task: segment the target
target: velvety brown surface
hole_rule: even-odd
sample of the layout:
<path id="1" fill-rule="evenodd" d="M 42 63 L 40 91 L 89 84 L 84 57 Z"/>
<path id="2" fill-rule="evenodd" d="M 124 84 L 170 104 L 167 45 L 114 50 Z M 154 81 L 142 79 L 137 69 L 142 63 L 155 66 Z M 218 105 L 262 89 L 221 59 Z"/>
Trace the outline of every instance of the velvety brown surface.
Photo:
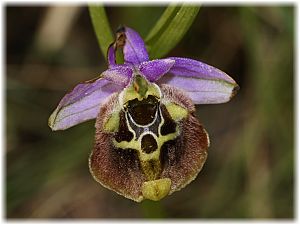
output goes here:
<path id="1" fill-rule="evenodd" d="M 91 171 L 96 180 L 105 186 L 132 199 L 138 200 L 141 194 L 141 186 L 143 182 L 147 180 L 141 166 L 137 151 L 133 149 L 119 149 L 114 147 L 112 143 L 113 137 L 118 141 L 126 140 L 130 141 L 132 138 L 132 133 L 127 129 L 125 118 L 125 113 L 120 110 L 120 116 L 119 129 L 117 133 L 104 133 L 103 127 L 109 116 L 117 107 L 117 95 L 113 95 L 101 109 L 96 121 L 96 132 L 94 149 L 90 158 L 90 165 Z M 188 117 L 178 122 L 180 135 L 174 140 L 166 142 L 162 147 L 160 155 L 161 167 L 154 177 L 159 178 L 170 178 L 172 183 L 171 186 L 171 193 L 188 184 L 196 176 L 201 169 L 206 159 L 208 144 L 208 137 L 201 124 L 193 115 L 194 108 L 190 100 L 178 89 L 165 85 L 162 89 L 163 97 L 162 102 L 172 102 L 188 109 L 189 113 Z M 138 118 L 141 122 L 144 117 L 151 117 L 155 113 L 146 113 L 151 105 L 151 98 L 140 102 L 132 101 L 130 105 L 129 109 L 135 119 Z M 176 131 L 176 124 L 171 118 L 168 112 L 163 104 L 161 103 L 162 115 L 165 120 L 164 124 L 161 128 L 161 134 L 167 134 Z M 157 149 L 157 143 L 151 134 L 143 136 L 141 145 L 144 152 L 151 153 Z M 151 166 L 146 167 L 151 170 Z M 151 165 L 151 161 L 147 164 Z"/>
<path id="2" fill-rule="evenodd" d="M 90 159 L 90 168 L 93 175 L 96 180 L 106 187 L 115 191 L 132 199 L 137 200 L 141 193 L 140 191 L 142 183 L 145 181 L 144 175 L 142 174 L 137 154 L 134 150 L 130 149 L 117 149 L 113 147 L 112 142 L 113 134 L 104 132 L 102 126 L 103 128 L 103 120 L 113 109 L 113 102 L 115 102 L 117 97 L 113 96 L 101 109 L 96 121 L 96 131 L 94 149 L 91 154 Z"/>
<path id="3" fill-rule="evenodd" d="M 190 115 L 189 117 L 180 124 L 181 128 L 181 133 L 182 135 L 175 140 L 167 143 L 163 147 L 161 154 L 161 159 L 163 166 L 163 171 L 160 178 L 170 178 L 172 181 L 171 188 L 171 192 L 178 190 L 183 187 L 191 181 L 198 173 L 201 169 L 207 157 L 208 139 L 207 135 L 204 129 L 200 123 L 194 116 Z"/>
<path id="4" fill-rule="evenodd" d="M 179 89 L 168 85 L 161 85 L 161 90 L 164 97 L 164 102 L 173 102 L 185 108 L 190 112 L 187 118 L 179 122 L 180 132 L 180 136 L 176 140 L 165 143 L 162 147 L 161 154 L 161 159 L 163 167 L 163 171 L 161 175 L 162 178 L 169 178 L 172 180 L 171 193 L 183 187 L 194 179 L 201 169 L 207 157 L 207 151 L 209 143 L 208 136 L 200 122 L 194 116 L 195 107 L 190 99 Z"/>
<path id="5" fill-rule="evenodd" d="M 162 103 L 164 103 L 168 101 L 170 102 L 174 102 L 180 106 L 187 109 L 189 112 L 193 112 L 195 111 L 195 107 L 192 101 L 182 90 L 175 87 L 168 85 L 164 84 L 160 86 L 163 97 Z"/>

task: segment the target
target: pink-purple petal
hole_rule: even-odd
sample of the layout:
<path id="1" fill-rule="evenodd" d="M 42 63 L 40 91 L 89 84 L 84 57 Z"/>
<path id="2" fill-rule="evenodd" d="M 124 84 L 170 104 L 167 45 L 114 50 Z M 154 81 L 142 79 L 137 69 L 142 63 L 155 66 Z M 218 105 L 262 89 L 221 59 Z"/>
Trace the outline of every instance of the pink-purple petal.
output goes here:
<path id="1" fill-rule="evenodd" d="M 63 130 L 88 120 L 96 118 L 100 107 L 110 94 L 120 91 L 124 88 L 107 80 L 101 78 L 91 82 L 87 82 L 78 84 L 70 93 L 66 94 L 50 117 L 49 120 L 49 125 L 52 130 Z"/>
<path id="2" fill-rule="evenodd" d="M 118 85 L 125 87 L 127 86 L 132 76 L 133 71 L 132 70 L 131 68 L 125 65 L 118 65 L 107 70 L 102 73 L 103 78 L 104 78 Z"/>
<path id="3" fill-rule="evenodd" d="M 229 82 L 227 80 L 215 79 L 208 79 L 192 77 L 176 76 L 177 75 L 167 74 L 157 81 L 158 84 L 166 84 L 174 86 L 183 90 L 192 100 L 194 104 L 211 104 L 224 103 L 229 101 L 235 94 L 238 88 L 238 84 Z"/>
<path id="4" fill-rule="evenodd" d="M 130 63 L 136 65 L 142 62 L 150 60 L 143 40 L 137 32 L 130 28 L 126 27 L 124 28 L 125 38 L 125 44 L 123 49 L 124 59 L 125 63 Z"/>
<path id="5" fill-rule="evenodd" d="M 167 73 L 174 64 L 175 62 L 175 60 L 169 59 L 156 59 L 158 60 L 154 60 L 141 63 L 139 67 L 139 71 L 150 81 L 153 82 L 157 80 L 163 75 Z"/>

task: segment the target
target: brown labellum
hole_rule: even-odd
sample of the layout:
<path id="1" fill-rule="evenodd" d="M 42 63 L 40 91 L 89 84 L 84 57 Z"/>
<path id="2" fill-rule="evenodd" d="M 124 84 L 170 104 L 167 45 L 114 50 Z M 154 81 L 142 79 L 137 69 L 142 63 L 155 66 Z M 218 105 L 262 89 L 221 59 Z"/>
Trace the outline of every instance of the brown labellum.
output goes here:
<path id="1" fill-rule="evenodd" d="M 101 108 L 96 123 L 95 145 L 89 160 L 90 170 L 96 180 L 104 186 L 128 198 L 139 202 L 145 199 L 158 200 L 184 187 L 194 179 L 200 171 L 207 157 L 207 149 L 209 145 L 209 139 L 205 130 L 194 115 L 195 108 L 190 99 L 181 91 L 173 87 L 166 85 L 159 87 L 154 83 L 134 82 L 121 93 L 112 95 L 108 101 Z"/>

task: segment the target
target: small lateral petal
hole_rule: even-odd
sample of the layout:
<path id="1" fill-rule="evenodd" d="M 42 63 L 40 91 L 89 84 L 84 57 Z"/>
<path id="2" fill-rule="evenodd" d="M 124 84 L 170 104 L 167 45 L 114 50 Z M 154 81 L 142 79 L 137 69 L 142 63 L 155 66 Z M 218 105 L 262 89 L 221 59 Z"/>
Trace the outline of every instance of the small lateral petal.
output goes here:
<path id="1" fill-rule="evenodd" d="M 109 47 L 107 53 L 107 60 L 109 68 L 115 66 L 116 66 L 116 53 L 115 55 L 116 51 L 114 46 L 116 45 L 113 42 Z"/>
<path id="2" fill-rule="evenodd" d="M 125 34 L 125 44 L 123 50 L 124 57 L 125 63 L 131 63 L 135 65 L 136 65 L 142 62 L 150 60 L 143 40 L 137 32 L 130 28 L 126 27 L 125 27 L 118 32 L 124 32 Z"/>
<path id="3" fill-rule="evenodd" d="M 133 72 L 131 68 L 124 65 L 118 65 L 120 66 L 116 66 L 107 70 L 102 73 L 103 78 L 104 78 L 118 85 L 125 87 L 129 82 Z"/>
<path id="4" fill-rule="evenodd" d="M 105 100 L 109 96 L 113 93 L 119 91 L 123 89 L 122 87 L 111 82 L 107 80 L 101 78 L 94 81 L 87 82 L 78 84 L 70 93 L 66 94 L 50 117 L 48 123 L 48 124 L 52 130 L 63 130 L 88 120 L 96 118 L 99 111 L 100 107 Z"/>
<path id="5" fill-rule="evenodd" d="M 154 60 L 141 63 L 139 67 L 140 72 L 150 81 L 153 82 L 160 78 L 160 77 L 168 72 L 174 64 L 175 62 L 175 60 L 169 59 L 156 59 L 158 60 Z"/>

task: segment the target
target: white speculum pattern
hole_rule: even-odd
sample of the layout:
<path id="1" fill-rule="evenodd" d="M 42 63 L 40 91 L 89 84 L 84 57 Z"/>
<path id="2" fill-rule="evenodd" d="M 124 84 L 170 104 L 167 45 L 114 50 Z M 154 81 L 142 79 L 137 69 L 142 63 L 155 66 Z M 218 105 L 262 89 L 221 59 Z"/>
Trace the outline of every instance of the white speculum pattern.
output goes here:
<path id="1" fill-rule="evenodd" d="M 133 117 L 127 109 L 124 110 L 125 116 L 126 125 L 129 131 L 133 134 L 133 138 L 129 141 L 125 141 L 117 142 L 114 138 L 113 142 L 115 147 L 122 149 L 126 152 L 126 149 L 132 149 L 137 150 L 140 161 L 144 162 L 152 160 L 159 161 L 160 152 L 162 145 L 168 141 L 176 139 L 179 135 L 179 129 L 177 123 L 175 132 L 164 135 L 161 134 L 161 128 L 165 122 L 162 113 L 159 101 L 156 107 L 155 115 L 153 119 L 149 124 L 143 125 L 138 124 L 133 118 Z M 154 139 L 156 143 L 156 149 L 152 151 L 147 153 L 148 152 L 143 151 L 142 140 L 146 135 L 151 135 Z M 152 146 L 148 146 L 149 148 L 154 147 Z M 149 116 L 148 114 L 143 116 Z"/>

